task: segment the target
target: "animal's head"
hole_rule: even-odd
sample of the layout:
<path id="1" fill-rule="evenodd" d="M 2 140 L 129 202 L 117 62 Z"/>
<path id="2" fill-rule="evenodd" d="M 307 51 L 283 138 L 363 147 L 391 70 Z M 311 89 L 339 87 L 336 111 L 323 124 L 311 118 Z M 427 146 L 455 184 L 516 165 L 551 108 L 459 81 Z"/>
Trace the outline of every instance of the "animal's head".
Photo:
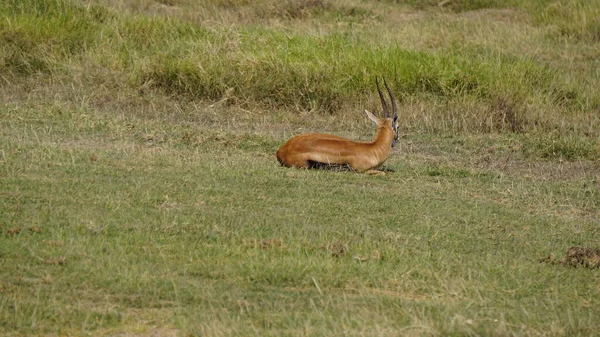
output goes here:
<path id="1" fill-rule="evenodd" d="M 365 112 L 368 116 L 378 127 L 382 124 L 389 123 L 394 133 L 394 137 L 391 146 L 393 147 L 395 146 L 399 138 L 398 114 L 396 102 L 391 90 L 386 81 L 383 77 L 384 85 L 390 98 L 391 108 L 392 111 L 389 110 L 388 104 L 381 90 L 377 76 L 376 78 L 376 83 L 378 92 L 382 105 L 383 112 L 384 118 L 380 119 L 376 117 L 371 113 L 365 109 Z"/>

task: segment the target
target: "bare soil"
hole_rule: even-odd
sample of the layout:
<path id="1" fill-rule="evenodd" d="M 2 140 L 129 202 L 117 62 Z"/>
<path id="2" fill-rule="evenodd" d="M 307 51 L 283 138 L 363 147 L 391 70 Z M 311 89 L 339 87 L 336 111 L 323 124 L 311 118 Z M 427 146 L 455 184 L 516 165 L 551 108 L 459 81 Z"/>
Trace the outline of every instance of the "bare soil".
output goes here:
<path id="1" fill-rule="evenodd" d="M 568 249 L 565 256 L 561 259 L 557 259 L 554 255 L 549 256 L 540 260 L 540 262 L 553 264 L 557 264 L 572 267 L 576 267 L 583 266 L 581 267 L 592 269 L 600 267 L 600 249 L 596 248 L 591 248 L 577 247 L 575 246 Z"/>

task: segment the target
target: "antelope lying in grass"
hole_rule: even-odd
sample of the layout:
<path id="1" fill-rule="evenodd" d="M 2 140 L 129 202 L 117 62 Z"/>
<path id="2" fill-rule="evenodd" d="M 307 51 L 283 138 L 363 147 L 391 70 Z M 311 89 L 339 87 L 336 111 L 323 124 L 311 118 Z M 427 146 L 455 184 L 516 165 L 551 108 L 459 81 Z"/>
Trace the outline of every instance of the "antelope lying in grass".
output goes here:
<path id="1" fill-rule="evenodd" d="M 373 142 L 359 142 L 329 134 L 303 134 L 289 139 L 276 153 L 278 161 L 285 166 L 307 168 L 346 166 L 355 171 L 378 175 L 386 173 L 377 170 L 387 159 L 392 148 L 398 141 L 398 118 L 396 101 L 384 78 L 384 84 L 391 101 L 391 112 L 376 77 L 377 90 L 382 104 L 384 118 L 377 118 L 370 112 L 365 110 L 366 115 L 378 126 Z"/>

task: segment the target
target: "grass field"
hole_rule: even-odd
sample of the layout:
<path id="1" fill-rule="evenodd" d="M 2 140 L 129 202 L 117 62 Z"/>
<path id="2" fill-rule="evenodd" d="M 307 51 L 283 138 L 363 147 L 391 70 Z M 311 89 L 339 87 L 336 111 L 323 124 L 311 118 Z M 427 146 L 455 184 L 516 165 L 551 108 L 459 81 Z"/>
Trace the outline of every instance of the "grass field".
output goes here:
<path id="1" fill-rule="evenodd" d="M 478 1 L 257 0 L 143 0 L 125 1 L 9 0 L 0 4 L 0 334 L 4 336 L 459 336 L 600 336 L 600 268 L 569 267 L 558 262 L 572 246 L 600 247 L 600 29 L 600 2 L 582 0 Z M 375 133 L 361 109 L 379 110 L 373 78 L 384 74 L 400 100 L 401 140 L 385 165 L 388 175 L 370 176 L 341 171 L 289 169 L 279 166 L 273 153 L 290 136 L 305 132 L 326 132 L 366 141 Z"/>

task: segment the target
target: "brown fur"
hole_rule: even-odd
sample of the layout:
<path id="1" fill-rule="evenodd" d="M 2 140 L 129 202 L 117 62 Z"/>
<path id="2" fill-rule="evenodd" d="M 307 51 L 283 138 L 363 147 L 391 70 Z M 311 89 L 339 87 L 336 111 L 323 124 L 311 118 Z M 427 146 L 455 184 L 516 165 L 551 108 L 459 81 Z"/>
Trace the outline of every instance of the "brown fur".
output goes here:
<path id="1" fill-rule="evenodd" d="M 386 161 L 391 150 L 395 134 L 392 124 L 392 119 L 391 118 L 377 119 L 377 131 L 373 142 L 359 142 L 329 134 L 304 134 L 289 139 L 276 153 L 277 158 L 282 165 L 292 167 L 310 168 L 315 163 L 334 166 L 345 165 L 358 172 L 365 172 L 377 169 Z"/>

